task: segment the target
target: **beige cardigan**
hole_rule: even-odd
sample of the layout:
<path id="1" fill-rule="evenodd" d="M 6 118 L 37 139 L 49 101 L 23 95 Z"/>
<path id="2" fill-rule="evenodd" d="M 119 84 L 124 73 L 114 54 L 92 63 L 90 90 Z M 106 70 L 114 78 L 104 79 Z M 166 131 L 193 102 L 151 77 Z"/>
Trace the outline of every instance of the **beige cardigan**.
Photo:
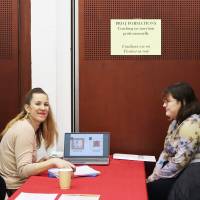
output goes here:
<path id="1" fill-rule="evenodd" d="M 4 178 L 8 189 L 16 189 L 20 187 L 22 183 L 24 183 L 28 177 L 32 175 L 37 167 L 36 158 L 36 137 L 35 132 L 33 128 L 29 122 L 25 118 L 24 120 L 20 120 L 15 123 L 11 128 L 9 128 L 5 135 L 4 135 L 0 144 L 0 175 Z"/>

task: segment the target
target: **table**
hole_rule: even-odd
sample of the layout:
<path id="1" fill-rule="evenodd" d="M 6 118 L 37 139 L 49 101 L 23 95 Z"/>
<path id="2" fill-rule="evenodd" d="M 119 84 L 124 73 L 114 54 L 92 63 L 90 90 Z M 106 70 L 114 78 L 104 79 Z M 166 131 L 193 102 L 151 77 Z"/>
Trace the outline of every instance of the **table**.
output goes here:
<path id="1" fill-rule="evenodd" d="M 144 162 L 139 161 L 117 160 L 111 159 L 109 166 L 90 166 L 102 173 L 96 177 L 77 177 L 73 178 L 72 183 L 71 189 L 67 190 L 63 190 L 59 189 L 59 184 L 57 178 L 50 178 L 43 176 L 33 176 L 28 179 L 8 200 L 14 200 L 20 192 L 43 193 L 58 193 L 59 195 L 56 199 L 62 194 L 68 194 L 66 193 L 77 194 L 100 194 L 102 200 L 146 200 L 148 199 L 147 195 L 145 177 Z"/>

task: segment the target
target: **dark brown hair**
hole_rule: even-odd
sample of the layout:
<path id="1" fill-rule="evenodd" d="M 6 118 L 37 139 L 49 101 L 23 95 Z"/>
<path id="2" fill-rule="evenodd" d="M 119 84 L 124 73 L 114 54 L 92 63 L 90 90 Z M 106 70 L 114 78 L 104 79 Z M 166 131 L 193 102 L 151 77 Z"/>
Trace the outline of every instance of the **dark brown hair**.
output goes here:
<path id="1" fill-rule="evenodd" d="M 167 87 L 163 92 L 163 98 L 165 98 L 169 95 L 170 95 L 178 101 L 181 102 L 181 107 L 179 111 L 176 119 L 179 124 L 187 118 L 193 114 L 200 114 L 200 104 L 197 98 L 193 89 L 188 83 L 184 82 L 180 82 L 176 83 Z"/>

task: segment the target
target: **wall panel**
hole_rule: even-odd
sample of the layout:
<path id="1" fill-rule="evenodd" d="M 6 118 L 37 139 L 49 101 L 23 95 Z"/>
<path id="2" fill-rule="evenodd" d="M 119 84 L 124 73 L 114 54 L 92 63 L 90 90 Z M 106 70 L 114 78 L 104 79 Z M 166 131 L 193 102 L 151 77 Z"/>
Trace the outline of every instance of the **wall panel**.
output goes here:
<path id="1" fill-rule="evenodd" d="M 1 130 L 5 125 L 9 118 L 13 117 L 18 111 L 20 102 L 19 101 L 19 89 L 18 91 L 19 84 L 18 51 L 18 36 L 19 38 L 18 31 L 18 0 L 2 0 L 0 3 L 0 11 L 1 9 L 0 16 L 0 56 L 0 80 L 1 82 L 0 87 L 1 95 L 0 102 L 1 108 L 0 106 L 1 112 L 0 118 L 1 126 Z"/>
<path id="2" fill-rule="evenodd" d="M 117 0 L 79 0 L 79 42 L 80 47 L 79 72 L 79 113 L 80 117 L 79 122 L 80 131 L 111 131 L 111 152 L 137 153 L 140 154 L 153 154 L 158 155 L 161 151 L 164 139 L 169 122 L 166 120 L 161 98 L 162 89 L 172 83 L 179 81 L 186 81 L 192 84 L 200 97 L 200 83 L 199 79 L 200 55 L 200 39 L 199 35 L 200 29 L 200 2 L 196 0 L 187 1 L 185 0 Z M 110 56 L 110 19 L 138 19 L 161 19 L 162 27 L 162 56 Z"/>
<path id="3" fill-rule="evenodd" d="M 25 0 L 1 0 L 0 3 L 0 89 L 1 93 L 0 104 L 0 132 L 5 127 L 6 123 L 18 113 L 21 107 L 21 103 L 24 98 L 24 94 L 30 89 L 31 85 L 31 71 L 30 48 L 30 18 L 27 16 L 30 16 L 30 1 L 22 2 Z"/>

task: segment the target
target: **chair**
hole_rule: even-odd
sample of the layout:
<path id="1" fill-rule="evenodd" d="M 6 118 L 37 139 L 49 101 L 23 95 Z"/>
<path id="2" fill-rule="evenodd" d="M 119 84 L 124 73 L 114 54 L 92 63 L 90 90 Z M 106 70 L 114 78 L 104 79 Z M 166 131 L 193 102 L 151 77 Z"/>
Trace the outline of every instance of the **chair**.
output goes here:
<path id="1" fill-rule="evenodd" d="M 4 200 L 6 195 L 6 184 L 3 178 L 0 176 L 0 200 Z"/>

